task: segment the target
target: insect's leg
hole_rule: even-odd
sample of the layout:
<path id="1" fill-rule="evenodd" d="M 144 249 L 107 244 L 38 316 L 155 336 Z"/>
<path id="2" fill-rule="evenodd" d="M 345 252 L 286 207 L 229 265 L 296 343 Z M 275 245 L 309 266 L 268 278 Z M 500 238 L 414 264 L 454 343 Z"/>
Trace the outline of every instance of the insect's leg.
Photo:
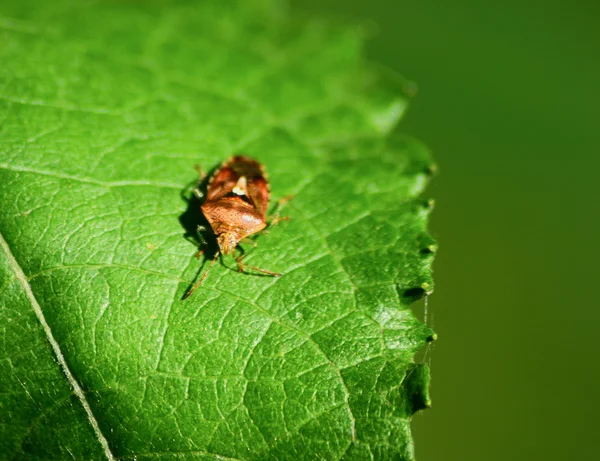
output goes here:
<path id="1" fill-rule="evenodd" d="M 244 267 L 247 267 L 256 271 L 269 275 L 277 277 L 281 276 L 282 274 L 263 269 L 243 263 L 242 261 L 246 254 L 243 254 L 237 258 L 235 258 L 236 261 L 238 266 L 238 270 L 241 272 L 246 272 Z"/>
<path id="2" fill-rule="evenodd" d="M 274 226 L 278 224 L 279 222 L 284 221 L 289 221 L 291 217 L 287 216 L 272 216 L 269 223 L 269 228 Z"/>
<path id="3" fill-rule="evenodd" d="M 277 201 L 274 212 L 271 216 L 267 217 L 267 219 L 270 228 L 276 225 L 281 221 L 288 221 L 291 219 L 286 216 L 280 216 L 281 210 L 282 207 L 293 198 L 293 195 L 289 195 L 284 197 Z"/>
<path id="4" fill-rule="evenodd" d="M 199 164 L 195 164 L 194 167 L 198 173 L 198 182 L 201 183 L 206 178 L 207 174 Z"/>
<path id="5" fill-rule="evenodd" d="M 196 290 L 201 284 L 207 276 L 219 255 L 218 251 L 212 260 L 208 268 L 201 277 L 194 285 L 184 296 L 182 299 L 184 300 L 190 297 Z"/>
<path id="6" fill-rule="evenodd" d="M 196 258 L 200 259 L 200 257 L 205 251 L 208 244 L 201 233 L 207 229 L 202 226 L 197 226 L 196 232 L 195 236 L 187 234 L 185 238 L 190 242 L 196 246 L 200 248 L 196 255 Z"/>
<path id="7" fill-rule="evenodd" d="M 198 179 L 196 179 L 187 184 L 180 194 L 180 195 L 185 201 L 189 201 L 189 193 L 192 192 L 198 199 L 202 200 L 204 195 L 199 188 L 202 183 L 206 177 L 206 173 L 204 171 L 198 164 L 193 167 L 198 171 Z"/>
<path id="8" fill-rule="evenodd" d="M 204 226 L 198 225 L 196 229 L 196 236 L 198 240 L 202 246 L 206 246 L 207 243 L 202 234 L 202 232 L 206 232 L 206 228 Z"/>
<path id="9" fill-rule="evenodd" d="M 240 240 L 239 244 L 249 244 L 255 247 L 258 245 L 257 241 L 249 237 L 243 238 L 245 239 Z"/>
<path id="10" fill-rule="evenodd" d="M 198 178 L 196 182 L 196 187 L 192 189 L 193 194 L 200 200 L 204 199 L 204 195 L 201 191 L 199 187 L 204 181 L 207 175 L 206 173 L 200 165 L 196 164 L 194 167 L 198 173 Z"/>
<path id="11" fill-rule="evenodd" d="M 204 198 L 204 194 L 202 193 L 198 187 L 192 189 L 192 193 L 200 200 L 201 200 Z"/>

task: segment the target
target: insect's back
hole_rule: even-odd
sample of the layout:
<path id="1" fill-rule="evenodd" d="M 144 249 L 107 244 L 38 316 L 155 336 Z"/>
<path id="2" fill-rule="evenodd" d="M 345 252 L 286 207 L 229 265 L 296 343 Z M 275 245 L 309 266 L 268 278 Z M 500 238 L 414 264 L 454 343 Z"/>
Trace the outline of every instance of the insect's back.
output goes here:
<path id="1" fill-rule="evenodd" d="M 242 156 L 234 156 L 223 164 L 214 174 L 208 184 L 206 202 L 217 201 L 222 198 L 231 197 L 238 197 L 247 202 L 254 208 L 263 219 L 265 219 L 270 195 L 269 186 L 264 170 L 258 162 L 248 157 Z"/>

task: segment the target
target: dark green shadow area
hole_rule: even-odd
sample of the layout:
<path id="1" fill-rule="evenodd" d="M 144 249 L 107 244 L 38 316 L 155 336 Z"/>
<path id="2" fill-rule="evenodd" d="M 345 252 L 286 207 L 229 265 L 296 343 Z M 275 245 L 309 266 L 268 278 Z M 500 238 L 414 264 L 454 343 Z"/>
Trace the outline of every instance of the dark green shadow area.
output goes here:
<path id="1" fill-rule="evenodd" d="M 600 105 L 598 45 L 600 41 L 600 7 L 592 2 L 526 1 L 460 2 L 375 0 L 370 2 L 331 0 L 296 0 L 291 3 L 300 10 L 363 21 L 371 19 L 379 26 L 367 49 L 369 58 L 384 63 L 418 83 L 419 91 L 399 128 L 425 142 L 432 150 L 440 171 L 427 193 L 437 201 L 430 226 L 440 246 L 435 265 L 436 291 L 429 300 L 429 318 L 440 338 L 430 353 L 433 408 L 414 418 L 416 452 L 418 460 L 545 460 L 592 459 L 595 455 L 597 392 L 600 383 L 595 334 L 590 333 L 600 321 L 598 303 L 593 297 L 597 270 L 599 209 L 597 188 Z"/>

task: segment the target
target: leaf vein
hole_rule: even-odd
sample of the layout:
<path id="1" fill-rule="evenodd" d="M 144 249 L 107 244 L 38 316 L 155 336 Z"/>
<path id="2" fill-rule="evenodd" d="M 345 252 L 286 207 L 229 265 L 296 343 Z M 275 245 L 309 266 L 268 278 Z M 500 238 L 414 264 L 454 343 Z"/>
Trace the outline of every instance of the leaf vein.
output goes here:
<path id="1" fill-rule="evenodd" d="M 346 384 L 339 368 L 328 356 L 318 343 L 306 332 L 292 325 L 283 322 L 272 314 L 266 309 L 262 307 L 252 300 L 243 298 L 231 292 L 215 287 L 206 287 L 209 289 L 220 291 L 250 304 L 258 310 L 264 313 L 273 321 L 284 327 L 292 330 L 312 343 L 313 346 L 319 351 L 336 373 L 338 376 L 344 392 L 344 400 L 348 410 L 348 412 L 352 437 L 351 442 L 356 440 L 356 421 L 349 404 L 349 390 Z"/>
<path id="2" fill-rule="evenodd" d="M 91 178 L 86 178 L 49 170 L 41 170 L 39 169 L 13 165 L 2 163 L 0 165 L 0 169 L 17 172 L 21 172 L 30 173 L 53 177 L 59 179 L 66 179 L 84 183 L 97 185 L 109 188 L 135 186 L 148 186 L 172 189 L 181 190 L 181 184 L 139 180 L 102 181 Z"/>
<path id="3" fill-rule="evenodd" d="M 54 337 L 52 331 L 32 290 L 28 280 L 23 270 L 14 256 L 2 234 L 0 234 L 0 245 L 5 253 L 9 264 L 31 305 L 37 318 L 41 325 L 54 353 L 67 380 L 81 404 L 84 410 L 98 440 L 108 460 L 113 461 L 115 458 L 110 449 L 107 439 L 101 431 L 97 420 L 93 413 L 88 401 L 83 390 L 69 368 L 65 358 L 61 351 L 60 346 Z"/>

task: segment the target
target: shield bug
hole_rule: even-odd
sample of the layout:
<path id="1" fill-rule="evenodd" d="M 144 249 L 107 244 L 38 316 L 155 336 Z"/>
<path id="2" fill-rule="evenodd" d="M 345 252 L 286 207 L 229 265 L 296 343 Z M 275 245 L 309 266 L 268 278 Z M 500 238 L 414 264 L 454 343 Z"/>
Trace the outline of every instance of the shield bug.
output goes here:
<path id="1" fill-rule="evenodd" d="M 208 181 L 205 198 L 196 188 L 195 192 L 198 197 L 204 199 L 201 209 L 216 237 L 218 248 L 207 270 L 191 289 L 186 293 L 183 299 L 188 298 L 197 289 L 208 274 L 219 255 L 233 255 L 240 242 L 252 235 L 264 230 L 267 226 L 267 212 L 270 196 L 270 188 L 263 166 L 254 159 L 241 155 L 237 155 L 230 158 L 217 169 Z M 242 262 L 245 255 L 243 251 L 240 256 L 234 258 L 240 272 L 245 272 L 246 267 L 271 276 L 280 276 L 281 274 L 249 265 Z M 274 226 L 278 221 L 289 219 L 285 217 L 279 217 L 277 212 L 270 224 Z M 285 203 L 290 197 L 278 201 L 278 205 Z M 203 249 L 198 254 L 203 254 Z"/>

